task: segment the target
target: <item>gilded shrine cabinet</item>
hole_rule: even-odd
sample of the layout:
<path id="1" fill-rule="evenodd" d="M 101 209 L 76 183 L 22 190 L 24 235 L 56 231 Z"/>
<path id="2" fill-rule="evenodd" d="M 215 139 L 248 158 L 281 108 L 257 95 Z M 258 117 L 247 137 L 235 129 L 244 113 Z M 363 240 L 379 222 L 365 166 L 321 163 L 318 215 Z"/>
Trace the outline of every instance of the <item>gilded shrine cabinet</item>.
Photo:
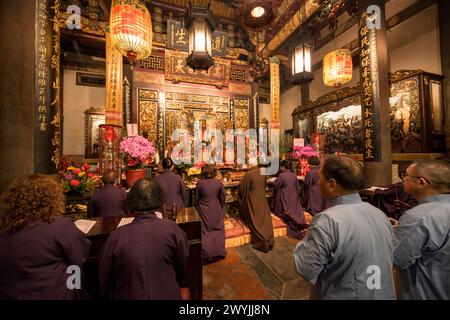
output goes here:
<path id="1" fill-rule="evenodd" d="M 445 152 L 443 89 L 442 84 L 443 76 L 433 74 L 418 70 L 407 71 L 402 70 L 390 75 L 390 119 L 392 146 L 392 153 L 434 153 Z M 304 138 L 306 144 L 310 143 L 309 139 L 312 133 L 316 132 L 325 133 L 325 147 L 326 153 L 343 152 L 349 154 L 361 154 L 363 148 L 361 103 L 360 102 L 360 90 L 359 86 L 343 88 L 323 96 L 313 102 L 309 102 L 304 106 L 297 107 L 292 114 L 294 133 L 296 137 Z"/>

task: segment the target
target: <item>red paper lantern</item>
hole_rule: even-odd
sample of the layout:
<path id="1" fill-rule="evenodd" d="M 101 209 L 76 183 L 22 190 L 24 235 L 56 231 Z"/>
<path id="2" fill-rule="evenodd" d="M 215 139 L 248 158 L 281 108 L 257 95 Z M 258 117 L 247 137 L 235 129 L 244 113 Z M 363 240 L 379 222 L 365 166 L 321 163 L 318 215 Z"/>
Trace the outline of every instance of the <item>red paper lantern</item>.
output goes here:
<path id="1" fill-rule="evenodd" d="M 111 39 L 112 43 L 122 54 L 130 59 L 144 59 L 150 56 L 152 47 L 152 28 L 151 17 L 149 12 L 145 5 L 138 0 L 113 0 L 111 10 L 110 25 Z"/>
<path id="2" fill-rule="evenodd" d="M 347 49 L 339 49 L 329 53 L 324 57 L 323 62 L 323 76 L 324 84 L 328 86 L 340 87 L 342 85 L 352 80 L 352 74 L 353 70 L 351 52 Z"/>

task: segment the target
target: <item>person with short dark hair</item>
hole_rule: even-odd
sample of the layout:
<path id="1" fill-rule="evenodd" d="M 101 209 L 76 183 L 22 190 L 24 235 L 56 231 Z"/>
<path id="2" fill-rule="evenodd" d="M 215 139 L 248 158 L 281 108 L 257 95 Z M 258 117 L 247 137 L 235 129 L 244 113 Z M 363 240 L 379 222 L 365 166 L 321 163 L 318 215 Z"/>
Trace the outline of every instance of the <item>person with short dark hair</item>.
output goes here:
<path id="1" fill-rule="evenodd" d="M 202 219 L 202 255 L 204 264 L 216 261 L 226 256 L 225 243 L 224 217 L 226 204 L 225 197 L 225 190 L 224 186 L 220 180 L 215 179 L 216 174 L 216 170 L 213 165 L 207 164 L 203 166 L 201 173 L 204 178 L 198 182 L 196 186 L 196 200 L 195 207 Z"/>
<path id="2" fill-rule="evenodd" d="M 127 195 L 127 206 L 135 216 L 133 222 L 117 229 L 111 233 L 101 251 L 99 270 L 101 291 L 104 298 L 116 300 L 120 299 L 175 300 L 182 298 L 180 290 L 186 283 L 186 269 L 188 254 L 188 245 L 186 235 L 174 221 L 158 218 L 155 212 L 161 205 L 164 199 L 163 190 L 156 180 L 145 178 L 137 181 Z"/>
<path id="3" fill-rule="evenodd" d="M 287 224 L 287 235 L 293 238 L 301 239 L 302 235 L 300 231 L 301 227 L 306 225 L 303 209 L 300 203 L 298 188 L 298 182 L 297 177 L 291 170 L 292 166 L 290 160 L 283 160 L 280 164 L 280 171 L 274 184 L 275 202 L 275 209 L 274 213 L 282 219 Z"/>
<path id="4" fill-rule="evenodd" d="M 450 169 L 450 165 L 444 161 L 430 160 L 420 160 L 410 165 L 402 177 L 405 191 L 412 195 L 419 202 L 417 206 L 405 212 L 401 217 L 394 231 L 394 263 L 398 268 L 397 287 L 399 299 L 441 299 L 446 300 L 450 299 Z"/>
<path id="5" fill-rule="evenodd" d="M 68 267 L 73 265 L 81 268 L 88 257 L 91 243 L 72 221 L 61 216 L 65 209 L 65 198 L 61 187 L 53 178 L 39 174 L 34 174 L 29 176 L 18 178 L 11 183 L 1 196 L 0 229 L 0 300 L 13 299 L 23 300 L 34 299 L 69 300 L 79 298 L 87 298 L 86 292 L 78 289 L 70 290 L 67 285 L 68 278 L 72 275 L 68 272 Z"/>
<path id="6" fill-rule="evenodd" d="M 103 186 L 94 192 L 88 204 L 88 212 L 87 216 L 90 218 L 99 217 L 106 217 L 126 215 L 125 201 L 126 197 L 126 192 L 122 188 L 114 186 L 118 178 L 118 174 L 114 170 L 106 169 L 102 176 Z"/>
<path id="7" fill-rule="evenodd" d="M 173 173 L 171 170 L 173 163 L 172 159 L 168 158 L 164 158 L 161 163 L 163 170 L 164 171 L 155 178 L 161 186 L 164 192 L 164 196 L 165 200 L 164 205 L 167 211 L 168 210 L 172 209 L 175 204 L 178 210 L 184 208 L 187 197 L 186 187 L 184 182 L 181 177 L 177 174 Z"/>
<path id="8" fill-rule="evenodd" d="M 293 254 L 297 270 L 303 278 L 313 284 L 311 292 L 311 299 L 362 299 L 366 300 L 385 299 L 395 299 L 392 269 L 393 265 L 393 232 L 392 227 L 386 215 L 380 210 L 362 201 L 359 195 L 359 189 L 363 187 L 363 170 L 360 164 L 351 158 L 340 156 L 332 156 L 326 159 L 319 173 L 320 185 L 323 195 L 330 199 L 332 207 L 315 216 L 309 230 L 308 234 L 296 247 Z"/>
<path id="9" fill-rule="evenodd" d="M 320 189 L 319 181 L 320 159 L 314 156 L 309 158 L 308 159 L 308 163 L 312 169 L 306 176 L 304 182 L 304 192 L 305 206 L 305 210 L 313 216 L 325 210 L 330 207 L 330 203 L 328 199 L 324 197 Z"/>

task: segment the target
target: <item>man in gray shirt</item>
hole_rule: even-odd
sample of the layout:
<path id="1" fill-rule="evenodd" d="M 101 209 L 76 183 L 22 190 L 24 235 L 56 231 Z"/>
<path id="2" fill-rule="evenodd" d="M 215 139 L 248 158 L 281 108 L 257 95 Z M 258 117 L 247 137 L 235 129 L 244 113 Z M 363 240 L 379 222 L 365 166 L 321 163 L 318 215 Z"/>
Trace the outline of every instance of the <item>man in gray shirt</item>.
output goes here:
<path id="1" fill-rule="evenodd" d="M 325 160 L 319 172 L 320 186 L 323 195 L 331 200 L 331 207 L 315 216 L 307 235 L 296 247 L 293 254 L 297 270 L 302 277 L 314 285 L 311 292 L 311 299 L 395 299 L 394 285 L 392 272 L 393 262 L 393 231 L 387 216 L 380 210 L 361 200 L 358 191 L 363 185 L 363 171 L 361 166 L 351 158 L 340 156 L 331 156 Z"/>
<path id="2" fill-rule="evenodd" d="M 397 290 L 399 299 L 450 299 L 450 165 L 442 161 L 423 160 L 414 163 L 408 167 L 406 173 L 403 177 L 405 191 L 409 193 L 419 201 L 419 205 L 405 212 L 400 219 L 394 233 L 394 264 L 398 267 L 397 274 Z"/>

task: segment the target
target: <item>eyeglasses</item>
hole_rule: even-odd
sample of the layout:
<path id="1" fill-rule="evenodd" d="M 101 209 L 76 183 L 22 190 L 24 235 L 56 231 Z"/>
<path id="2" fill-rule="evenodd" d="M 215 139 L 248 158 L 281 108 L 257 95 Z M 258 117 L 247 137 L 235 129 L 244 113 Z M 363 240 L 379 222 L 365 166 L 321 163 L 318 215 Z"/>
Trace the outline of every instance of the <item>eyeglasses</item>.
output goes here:
<path id="1" fill-rule="evenodd" d="M 399 177 L 403 182 L 406 177 L 409 177 L 417 179 L 422 179 L 428 183 L 429 184 L 431 184 L 431 182 L 427 179 L 423 177 L 418 176 L 414 176 L 402 173 L 399 173 Z"/>

